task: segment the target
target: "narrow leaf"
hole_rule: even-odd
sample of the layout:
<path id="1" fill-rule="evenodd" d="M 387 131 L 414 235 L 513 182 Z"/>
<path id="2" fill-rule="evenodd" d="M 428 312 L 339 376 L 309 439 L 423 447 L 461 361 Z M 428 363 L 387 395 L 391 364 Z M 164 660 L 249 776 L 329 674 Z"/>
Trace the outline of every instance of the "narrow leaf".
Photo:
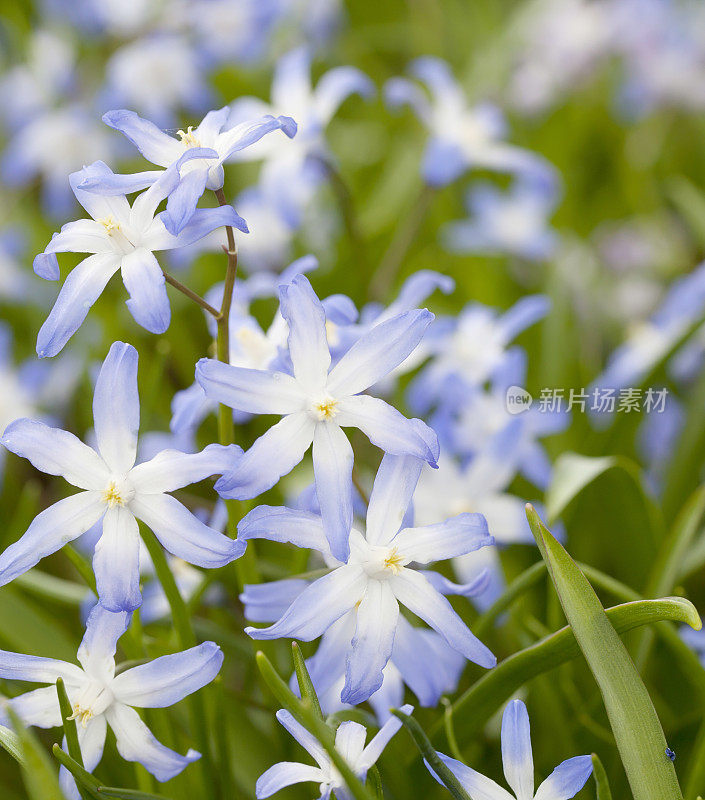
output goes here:
<path id="1" fill-rule="evenodd" d="M 635 800 L 683 800 L 673 764 L 666 754 L 667 742 L 650 697 L 634 664 L 590 584 L 573 560 L 542 523 L 532 506 L 527 505 L 527 518 L 552 579 L 568 622 L 599 687 L 621 757 Z"/>
<path id="2" fill-rule="evenodd" d="M 22 777 L 30 800 L 65 800 L 58 781 L 58 777 L 47 754 L 33 733 L 24 727 L 22 722 L 9 704 L 6 709 L 17 735 L 22 753 Z"/>
<path id="3" fill-rule="evenodd" d="M 392 713 L 399 719 L 410 734 L 424 759 L 456 800 L 472 800 L 454 774 L 438 755 L 430 741 L 417 721 L 412 717 L 396 709 L 390 709 Z"/>
<path id="4" fill-rule="evenodd" d="M 14 758 L 18 763 L 22 764 L 23 760 L 22 751 L 19 737 L 11 730 L 4 726 L 0 725 L 0 746 Z"/>
<path id="5" fill-rule="evenodd" d="M 99 781 L 81 765 L 62 750 L 58 744 L 54 744 L 52 751 L 54 756 L 60 764 L 66 768 L 71 773 L 75 780 L 78 787 L 83 788 L 90 797 L 94 798 L 98 797 L 97 790 L 100 785 Z"/>
<path id="6" fill-rule="evenodd" d="M 596 786 L 596 800 L 612 800 L 612 796 L 606 772 L 598 755 L 593 753 L 591 757 L 593 766 L 593 776 Z"/>
<path id="7" fill-rule="evenodd" d="M 114 798 L 121 800 L 170 800 L 165 795 L 148 793 L 138 790 L 114 787 L 99 786 L 96 791 L 99 797 Z"/>
<path id="8" fill-rule="evenodd" d="M 292 642 L 292 652 L 294 665 L 301 698 L 304 702 L 308 703 L 314 712 L 320 719 L 324 719 L 316 691 L 305 663 L 303 655 L 297 642 Z"/>

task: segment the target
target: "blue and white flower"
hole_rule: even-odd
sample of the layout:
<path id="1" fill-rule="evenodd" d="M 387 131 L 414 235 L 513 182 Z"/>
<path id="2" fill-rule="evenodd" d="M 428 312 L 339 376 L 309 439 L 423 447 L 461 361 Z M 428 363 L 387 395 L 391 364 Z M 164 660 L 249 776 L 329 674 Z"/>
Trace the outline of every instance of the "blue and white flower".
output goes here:
<path id="1" fill-rule="evenodd" d="M 223 497 L 249 499 L 267 490 L 299 463 L 311 445 L 318 498 L 333 552 L 341 561 L 347 560 L 352 519 L 352 482 L 353 450 L 342 428 L 357 427 L 376 445 L 387 453 L 409 454 L 435 465 L 439 454 L 436 434 L 422 420 L 408 419 L 386 402 L 362 393 L 401 363 L 418 344 L 434 315 L 425 310 L 409 311 L 376 326 L 356 342 L 332 368 L 326 329 L 326 311 L 305 276 L 299 274 L 289 285 L 280 288 L 281 314 L 289 325 L 288 342 L 293 374 L 236 367 L 210 359 L 199 360 L 195 376 L 209 397 L 236 410 L 257 414 L 280 414 L 283 418 L 258 439 L 235 466 L 216 483 L 216 489 Z"/>
<path id="2" fill-rule="evenodd" d="M 592 760 L 590 755 L 577 756 L 562 762 L 535 790 L 533 758 L 528 713 L 523 701 L 513 700 L 505 709 L 502 720 L 501 742 L 504 774 L 511 793 L 500 786 L 494 781 L 460 762 L 443 754 L 437 753 L 471 797 L 486 800 L 570 800 L 582 789 L 592 772 Z M 428 769 L 435 778 L 440 781 L 428 764 Z"/>
<path id="3" fill-rule="evenodd" d="M 244 223 L 230 206 L 199 210 L 177 236 L 169 233 L 157 209 L 162 200 L 178 187 L 180 181 L 179 168 L 181 164 L 211 151 L 191 150 L 167 170 L 130 204 L 124 193 L 105 196 L 78 188 L 86 176 L 111 183 L 116 177 L 102 161 L 70 176 L 70 183 L 76 197 L 92 218 L 66 223 L 34 261 L 34 272 L 48 280 L 57 280 L 60 276 L 56 252 L 75 252 L 91 254 L 76 266 L 65 281 L 54 306 L 38 335 L 37 352 L 40 357 L 55 356 L 79 327 L 113 275 L 119 271 L 130 297 L 126 304 L 136 322 L 153 333 L 163 333 L 170 324 L 170 307 L 163 271 L 153 252 L 185 246 L 224 224 L 246 229 Z"/>
<path id="4" fill-rule="evenodd" d="M 319 551 L 333 570 L 313 582 L 293 600 L 279 620 L 268 628 L 247 628 L 246 632 L 255 639 L 297 638 L 308 642 L 320 636 L 348 612 L 356 609 L 356 624 L 347 660 L 342 702 L 355 705 L 366 700 L 382 686 L 384 668 L 391 657 L 399 621 L 401 604 L 437 631 L 449 645 L 468 659 L 486 668 L 494 666 L 496 660 L 490 651 L 474 636 L 438 589 L 436 576 L 413 569 L 411 563 L 424 564 L 457 557 L 493 543 L 485 519 L 479 514 L 461 514 L 444 522 L 421 527 L 410 527 L 407 515 L 423 462 L 414 457 L 385 455 L 376 476 L 367 513 L 366 534 L 351 525 L 348 532 L 350 556 L 344 561 L 336 558 L 328 543 L 324 520 L 309 512 L 266 506 L 257 507 L 241 521 L 238 530 L 241 539 L 265 538 Z M 353 502 L 336 496 L 339 504 Z"/>
<path id="5" fill-rule="evenodd" d="M 140 604 L 139 555 L 140 541 L 137 519 L 144 521 L 169 553 L 204 568 L 221 567 L 243 554 L 245 543 L 229 538 L 205 525 L 168 493 L 220 472 L 242 451 L 234 445 L 228 447 L 212 444 L 194 455 L 166 449 L 147 462 L 135 465 L 139 419 L 139 399 L 137 389 L 137 352 L 130 344 L 113 343 L 96 383 L 93 406 L 97 450 L 90 448 L 71 433 L 25 418 L 8 425 L 0 442 L 10 451 L 29 459 L 38 470 L 60 476 L 83 491 L 55 503 L 37 516 L 23 536 L 0 555 L 0 586 L 8 583 L 102 520 L 102 534 L 96 546 L 93 561 L 99 598 L 108 611 L 135 610 Z"/>
<path id="6" fill-rule="evenodd" d="M 436 58 L 424 57 L 414 61 L 411 66 L 412 75 L 428 87 L 430 97 L 413 81 L 403 78 L 393 78 L 385 85 L 385 95 L 388 105 L 394 108 L 409 104 L 431 135 L 423 158 L 422 173 L 425 181 L 432 186 L 443 186 L 452 182 L 469 170 L 477 168 L 506 173 L 537 176 L 552 182 L 554 170 L 544 159 L 533 153 L 506 142 L 507 128 L 500 109 L 488 102 L 469 107 L 465 92 L 453 76 L 447 62 Z"/>
<path id="7" fill-rule="evenodd" d="M 213 642 L 206 642 L 188 650 L 164 656 L 116 674 L 115 654 L 117 642 L 129 625 L 130 616 L 127 612 L 111 613 L 98 604 L 89 616 L 84 637 L 77 654 L 79 665 L 53 659 L 0 651 L 0 675 L 3 679 L 49 684 L 9 700 L 9 704 L 25 725 L 49 728 L 62 726 L 62 720 L 55 683 L 62 677 L 76 722 L 80 748 L 85 768 L 92 773 L 101 760 L 108 726 L 113 731 L 119 753 L 125 760 L 139 762 L 161 782 L 168 781 L 201 756 L 192 749 L 182 756 L 161 744 L 143 722 L 135 708 L 164 708 L 172 705 L 211 682 L 219 672 L 223 659 L 221 649 Z M 68 797 L 78 800 L 79 796 L 72 776 L 62 766 L 61 785 Z M 2 714 L 4 724 L 9 724 L 7 717 Z"/>
<path id="8" fill-rule="evenodd" d="M 353 796 L 329 755 L 314 737 L 287 711 L 282 709 L 276 715 L 279 722 L 314 759 L 317 767 L 294 762 L 281 762 L 268 769 L 257 781 L 255 795 L 260 800 L 269 797 L 281 789 L 298 783 L 311 782 L 319 784 L 320 800 L 329 800 L 333 791 L 339 800 L 352 800 Z M 387 744 L 401 726 L 401 721 L 395 717 L 391 717 L 365 747 L 366 728 L 355 721 L 344 721 L 337 727 L 335 742 L 336 749 L 359 779 L 364 782 L 368 771 L 378 760 Z M 407 714 L 411 714 L 413 707 L 405 704 L 401 710 Z"/>

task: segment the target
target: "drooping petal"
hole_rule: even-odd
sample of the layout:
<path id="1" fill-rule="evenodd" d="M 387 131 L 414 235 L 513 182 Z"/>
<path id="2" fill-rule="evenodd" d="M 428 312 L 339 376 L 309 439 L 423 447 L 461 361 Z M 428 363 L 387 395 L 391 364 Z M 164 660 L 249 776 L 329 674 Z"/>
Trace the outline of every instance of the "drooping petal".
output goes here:
<path id="1" fill-rule="evenodd" d="M 171 492 L 216 474 L 220 475 L 234 466 L 242 455 L 242 449 L 236 445 L 228 445 L 210 444 L 200 453 L 185 453 L 175 450 L 164 450 L 148 461 L 134 467 L 130 473 L 130 479 L 138 492 L 145 494 Z"/>
<path id="2" fill-rule="evenodd" d="M 145 245 L 154 250 L 168 250 L 185 247 L 196 242 L 219 227 L 230 226 L 244 233 L 249 232 L 246 222 L 237 214 L 232 206 L 227 205 L 214 208 L 196 208 L 189 220 L 176 235 L 170 234 L 166 227 L 155 226 L 146 236 Z M 163 223 L 163 212 L 158 217 Z"/>
<path id="3" fill-rule="evenodd" d="M 323 747 L 313 735 L 297 721 L 289 711 L 281 709 L 276 712 L 277 720 L 290 734 L 314 759 L 320 767 L 324 767 L 330 763 L 330 758 Z"/>
<path id="4" fill-rule="evenodd" d="M 34 726 L 44 728 L 50 728 L 60 726 L 62 722 L 61 712 L 58 701 L 56 686 L 46 686 L 20 695 L 8 701 L 10 706 L 25 726 Z M 0 710 L 0 719 L 6 726 L 11 725 L 11 720 Z"/>
<path id="5" fill-rule="evenodd" d="M 139 561 L 140 541 L 137 521 L 130 510 L 120 505 L 108 509 L 103 519 L 103 532 L 96 544 L 93 559 L 93 565 L 100 602 L 109 611 L 117 613 L 123 611 L 133 612 L 141 603 Z"/>
<path id="6" fill-rule="evenodd" d="M 398 601 L 436 630 L 451 646 L 470 660 L 486 668 L 495 667 L 496 659 L 489 649 L 477 639 L 453 609 L 447 599 L 436 591 L 423 576 L 409 569 L 402 569 L 401 573 L 389 579 Z"/>
<path id="7" fill-rule="evenodd" d="M 334 396 L 354 395 L 363 391 L 387 375 L 407 358 L 420 342 L 428 326 L 434 318 L 433 314 L 427 310 L 416 309 L 405 312 L 374 327 L 360 338 L 341 358 L 331 371 L 328 382 L 328 391 Z"/>
<path id="8" fill-rule="evenodd" d="M 503 769 L 508 784 L 518 798 L 530 800 L 534 797 L 534 772 L 529 717 L 525 704 L 519 700 L 513 700 L 505 708 L 502 719 L 501 740 Z"/>
<path id="9" fill-rule="evenodd" d="M 118 752 L 125 760 L 139 762 L 160 782 L 165 782 L 176 776 L 189 764 L 200 758 L 200 754 L 190 749 L 186 755 L 182 756 L 166 747 L 156 739 L 134 709 L 120 703 L 114 703 L 105 713 L 107 721 L 115 735 Z"/>
<path id="10" fill-rule="evenodd" d="M 311 641 L 319 636 L 338 619 L 355 606 L 362 596 L 367 580 L 362 570 L 356 567 L 343 566 L 318 579 L 297 597 L 281 618 L 272 626 L 262 629 L 248 627 L 245 632 L 255 639 L 272 639 L 284 637 L 293 637 L 306 641 Z"/>
<path id="11" fill-rule="evenodd" d="M 493 544 L 494 540 L 488 530 L 487 522 L 483 515 L 476 513 L 463 513 L 451 518 L 442 523 L 415 528 L 405 528 L 395 537 L 394 544 L 404 556 L 410 560 L 424 564 L 460 556 L 486 546 Z"/>
<path id="12" fill-rule="evenodd" d="M 117 676 L 111 686 L 113 692 L 118 702 L 134 707 L 147 708 L 164 708 L 172 705 L 206 685 L 215 678 L 221 667 L 223 660 L 223 653 L 214 642 L 206 642 L 188 650 L 160 657 L 148 663 L 129 669 Z"/>
<path id="13" fill-rule="evenodd" d="M 315 422 L 307 412 L 299 412 L 286 416 L 255 441 L 251 448 L 245 452 L 235 469 L 229 472 L 216 482 L 215 488 L 222 497 L 240 499 L 250 499 L 268 490 L 284 475 L 300 462 L 313 439 Z"/>
<path id="14" fill-rule="evenodd" d="M 160 217 L 168 233 L 177 237 L 194 215 L 198 201 L 205 191 L 209 173 L 208 165 L 205 161 L 202 165 L 197 165 L 183 176 L 173 192 L 169 194 L 166 210 Z"/>
<path id="15" fill-rule="evenodd" d="M 104 488 L 109 476 L 108 468 L 98 454 L 72 434 L 57 428 L 53 428 L 41 422 L 23 418 L 10 423 L 5 430 L 0 441 L 4 447 L 17 455 L 28 459 L 38 470 L 51 475 L 60 475 L 77 488 L 99 490 Z"/>
<path id="16" fill-rule="evenodd" d="M 516 800 L 510 793 L 489 778 L 468 767 L 461 762 L 451 758 L 439 752 L 437 754 L 453 773 L 468 794 L 475 800 Z M 442 782 L 428 764 L 425 762 L 428 769 L 432 776 L 440 783 Z"/>
<path id="17" fill-rule="evenodd" d="M 293 138 L 297 130 L 296 122 L 289 117 L 285 116 L 274 117 L 267 115 L 258 120 L 241 123 L 222 133 L 218 136 L 216 145 L 221 161 L 225 160 L 235 153 L 240 151 L 260 140 L 267 133 L 277 130 L 282 130 L 288 138 Z"/>
<path id="18" fill-rule="evenodd" d="M 325 327 L 326 321 L 324 309 L 306 277 L 300 274 L 293 278 L 291 283 L 279 288 L 282 317 L 289 323 L 288 345 L 295 377 L 307 391 L 322 391 L 331 362 Z"/>
<path id="19" fill-rule="evenodd" d="M 207 526 L 191 513 L 188 509 L 172 496 L 165 494 L 137 494 L 130 504 L 130 508 L 154 533 L 164 548 L 177 557 L 201 567 L 210 568 L 221 567 L 242 556 L 247 543 L 232 539 Z"/>
<path id="20" fill-rule="evenodd" d="M 257 414 L 289 414 L 302 410 L 305 402 L 305 396 L 296 380 L 291 376 L 281 372 L 270 372 L 233 366 L 214 359 L 203 358 L 196 363 L 196 378 L 206 393 L 208 397 L 237 410 Z"/>
<path id="21" fill-rule="evenodd" d="M 561 763 L 554 770 L 539 787 L 535 796 L 535 800 L 569 800 L 582 789 L 592 772 L 592 758 L 588 755 L 572 757 Z"/>
<path id="22" fill-rule="evenodd" d="M 77 665 L 55 659 L 15 653 L 7 651 L 0 650 L 0 675 L 3 679 L 55 684 L 59 676 L 68 682 L 76 683 L 84 680 L 84 673 Z M 51 687 L 55 691 L 55 687 Z"/>
<path id="23" fill-rule="evenodd" d="M 345 720 L 339 726 L 336 732 L 335 741 L 336 750 L 341 754 L 347 763 L 351 765 L 354 770 L 357 771 L 357 763 L 363 751 L 367 732 L 365 726 L 357 722 L 350 720 Z"/>
<path id="24" fill-rule="evenodd" d="M 369 438 L 371 442 L 391 455 L 409 455 L 422 459 L 431 465 L 435 466 L 440 453 L 437 434 L 425 423 L 418 419 L 408 419 L 393 407 L 379 398 L 363 395 L 357 395 L 340 401 L 335 421 L 342 427 L 357 427 Z"/>
<path id="25" fill-rule="evenodd" d="M 142 154 L 149 161 L 160 166 L 167 167 L 183 153 L 183 147 L 178 140 L 161 131 L 156 125 L 138 116 L 135 112 L 123 109 L 108 111 L 102 118 L 105 124 L 123 133 L 126 137 Z"/>
<path id="26" fill-rule="evenodd" d="M 72 270 L 63 285 L 51 312 L 39 331 L 36 348 L 38 356 L 42 358 L 56 355 L 80 326 L 91 307 L 100 295 L 110 279 L 119 268 L 120 261 L 118 254 L 108 253 L 98 253 L 85 259 Z"/>
<path id="27" fill-rule="evenodd" d="M 243 540 L 261 538 L 273 541 L 290 543 L 300 548 L 314 549 L 324 553 L 329 553 L 329 547 L 320 516 L 309 512 L 296 510 L 283 507 L 259 506 L 247 514 L 238 525 L 238 535 Z"/>
<path id="28" fill-rule="evenodd" d="M 91 611 L 86 624 L 86 630 L 78 650 L 77 657 L 87 674 L 95 678 L 108 682 L 112 680 L 115 669 L 115 654 L 118 640 L 126 631 L 130 623 L 131 615 L 127 612 L 114 613 L 107 610 L 99 602 Z"/>
<path id="29" fill-rule="evenodd" d="M 298 783 L 309 782 L 322 783 L 326 778 L 320 768 L 295 762 L 279 762 L 268 769 L 258 778 L 255 789 L 255 795 L 258 800 L 264 800 L 277 792 L 281 789 Z"/>
<path id="30" fill-rule="evenodd" d="M 374 85 L 370 78 L 358 69 L 350 66 L 341 66 L 329 70 L 320 78 L 315 91 L 315 104 L 318 118 L 324 126 L 330 121 L 344 100 L 356 93 L 366 98 L 373 96 L 375 91 Z"/>
<path id="31" fill-rule="evenodd" d="M 379 466 L 369 500 L 366 525 L 366 539 L 371 544 L 386 544 L 398 533 L 408 509 L 424 463 L 421 459 L 411 456 L 385 454 Z"/>
<path id="32" fill-rule="evenodd" d="M 93 164 L 80 170 L 82 177 L 77 184 L 77 188 L 94 194 L 111 195 L 127 195 L 148 188 L 163 174 L 162 170 L 143 171 L 138 173 L 118 174 L 95 169 Z"/>
<path id="33" fill-rule="evenodd" d="M 131 298 L 125 302 L 136 322 L 150 332 L 157 334 L 165 332 L 170 324 L 171 312 L 164 274 L 153 252 L 142 247 L 134 250 L 123 257 L 121 263 L 121 273 L 124 284 Z"/>
<path id="34" fill-rule="evenodd" d="M 136 457 L 137 437 L 139 426 L 139 398 L 137 384 L 138 354 L 135 348 L 123 342 L 115 342 L 111 347 L 99 373 L 94 392 L 93 409 L 95 432 L 100 454 L 111 469 L 119 474 L 126 473 L 133 465 Z"/>
<path id="35" fill-rule="evenodd" d="M 341 696 L 341 702 L 356 705 L 365 701 L 382 686 L 383 678 L 383 670 L 391 656 L 399 613 L 399 607 L 393 592 L 387 582 L 373 580 L 368 582 L 364 597 L 358 607 L 355 632 L 346 663 L 345 683 Z"/>
<path id="36" fill-rule="evenodd" d="M 316 426 L 313 439 L 313 461 L 317 495 L 324 529 L 332 553 L 338 560 L 346 562 L 349 554 L 349 538 L 353 520 L 353 494 L 352 473 L 354 456 L 352 448 L 344 432 L 335 423 L 319 422 Z"/>
<path id="37" fill-rule="evenodd" d="M 59 550 L 63 545 L 84 533 L 96 523 L 105 513 L 106 507 L 99 492 L 85 491 L 59 501 L 42 512 L 35 518 L 23 536 L 0 555 L 0 586 L 5 585 L 34 566 L 43 558 Z"/>
<path id="38" fill-rule="evenodd" d="M 364 749 L 356 765 L 358 769 L 368 770 L 378 760 L 387 744 L 400 728 L 402 723 L 397 717 L 391 717 L 371 740 Z M 399 710 L 409 716 L 413 711 L 413 707 L 409 704 L 405 704 Z"/>

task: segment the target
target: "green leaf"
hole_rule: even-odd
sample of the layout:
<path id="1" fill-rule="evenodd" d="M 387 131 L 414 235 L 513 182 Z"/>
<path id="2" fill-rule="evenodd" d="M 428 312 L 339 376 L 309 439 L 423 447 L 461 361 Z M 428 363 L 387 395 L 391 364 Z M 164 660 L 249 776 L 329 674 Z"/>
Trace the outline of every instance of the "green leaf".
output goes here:
<path id="1" fill-rule="evenodd" d="M 71 581 L 65 580 L 36 569 L 32 569 L 16 578 L 12 582 L 27 592 L 37 596 L 37 597 L 71 607 L 79 607 L 86 597 L 86 587 Z"/>
<path id="2" fill-rule="evenodd" d="M 0 644 L 8 649 L 33 655 L 49 655 L 67 661 L 74 661 L 76 652 L 76 644 L 60 624 L 57 615 L 53 616 L 21 596 L 14 586 L 4 586 L 0 591 Z M 51 652 L 46 653 L 48 644 Z"/>
<path id="3" fill-rule="evenodd" d="M 7 727 L 0 725 L 0 746 L 15 759 L 18 763 L 22 764 L 23 760 L 21 744 L 18 735 Z"/>
<path id="4" fill-rule="evenodd" d="M 570 627 L 566 626 L 532 645 L 510 656 L 486 673 L 453 704 L 453 716 L 456 736 L 461 747 L 469 740 L 518 689 L 534 677 L 553 669 L 580 655 L 580 649 Z M 643 600 L 629 602 L 607 609 L 607 616 L 617 632 L 621 634 L 638 627 L 666 620 L 674 622 L 686 623 L 698 629 L 700 620 L 693 604 L 682 598 L 664 598 L 657 600 Z M 441 720 L 431 731 L 434 740 L 443 733 L 444 724 Z M 687 647 L 674 630 L 673 636 L 687 651 Z"/>
<path id="5" fill-rule="evenodd" d="M 58 744 L 54 744 L 52 751 L 54 756 L 60 764 L 66 768 L 71 773 L 75 780 L 81 794 L 85 794 L 92 798 L 98 798 L 97 790 L 99 786 L 99 781 L 80 764 L 64 751 L 61 748 Z"/>
<path id="6" fill-rule="evenodd" d="M 401 721 L 412 737 L 420 753 L 452 795 L 455 800 L 472 800 L 452 771 L 438 755 L 432 744 L 419 724 L 414 718 L 396 709 L 390 709 L 392 713 Z"/>
<path id="7" fill-rule="evenodd" d="M 532 506 L 527 506 L 527 518 L 547 566 L 569 624 L 601 691 L 605 707 L 635 800 L 683 800 L 673 764 L 666 754 L 667 742 L 650 697 L 633 662 L 590 584 L 573 560 L 542 523 Z"/>
<path id="8" fill-rule="evenodd" d="M 607 776 L 603 765 L 597 754 L 593 753 L 591 757 L 593 766 L 593 776 L 596 786 L 596 800 L 612 800 L 612 795 Z"/>
<path id="9" fill-rule="evenodd" d="M 143 791 L 116 787 L 99 786 L 96 790 L 98 797 L 117 798 L 120 800 L 170 800 L 165 795 L 148 793 Z"/>
<path id="10" fill-rule="evenodd" d="M 293 693 L 276 671 L 263 652 L 259 651 L 256 655 L 257 664 L 263 678 L 279 703 L 293 715 L 318 741 L 325 750 L 344 779 L 351 793 L 356 800 L 373 800 L 366 788 L 336 748 L 333 730 L 310 708 L 308 704 L 304 705 L 300 699 Z"/>
<path id="11" fill-rule="evenodd" d="M 315 688 L 311 679 L 298 643 L 294 641 L 292 644 L 292 652 L 295 671 L 302 701 L 306 702 L 320 719 L 324 719 Z"/>
<path id="12" fill-rule="evenodd" d="M 34 734 L 25 728 L 9 703 L 6 709 L 17 735 L 22 753 L 22 777 L 30 800 L 65 800 L 58 781 L 58 777 L 46 752 Z"/>

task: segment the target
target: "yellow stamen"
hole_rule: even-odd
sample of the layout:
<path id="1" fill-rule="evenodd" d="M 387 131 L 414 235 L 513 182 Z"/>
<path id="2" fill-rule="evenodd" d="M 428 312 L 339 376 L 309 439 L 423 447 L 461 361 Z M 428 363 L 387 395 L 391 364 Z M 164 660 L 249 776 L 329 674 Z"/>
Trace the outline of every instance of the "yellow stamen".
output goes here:
<path id="1" fill-rule="evenodd" d="M 80 704 L 73 704 L 73 714 L 67 718 L 71 720 L 77 719 L 83 728 L 87 727 L 88 722 L 92 719 L 94 715 L 92 709 L 81 709 Z"/>
<path id="2" fill-rule="evenodd" d="M 330 398 L 314 404 L 314 408 L 320 420 L 329 420 L 336 416 L 337 412 L 338 401 L 332 398 Z"/>
<path id="3" fill-rule="evenodd" d="M 120 224 L 111 216 L 110 216 L 97 220 L 104 228 L 108 235 L 112 235 L 120 230 Z"/>
<path id="4" fill-rule="evenodd" d="M 125 501 L 120 492 L 115 482 L 112 480 L 103 494 L 103 502 L 107 504 L 111 508 L 115 507 L 116 505 L 125 506 Z"/>
<path id="5" fill-rule="evenodd" d="M 201 147 L 200 141 L 193 132 L 193 126 L 188 126 L 187 131 L 180 130 L 176 132 L 182 143 L 188 148 L 196 148 Z"/>
<path id="6" fill-rule="evenodd" d="M 390 570 L 395 575 L 399 574 L 403 566 L 403 558 L 398 552 L 396 548 L 393 548 L 383 562 L 384 568 Z"/>

